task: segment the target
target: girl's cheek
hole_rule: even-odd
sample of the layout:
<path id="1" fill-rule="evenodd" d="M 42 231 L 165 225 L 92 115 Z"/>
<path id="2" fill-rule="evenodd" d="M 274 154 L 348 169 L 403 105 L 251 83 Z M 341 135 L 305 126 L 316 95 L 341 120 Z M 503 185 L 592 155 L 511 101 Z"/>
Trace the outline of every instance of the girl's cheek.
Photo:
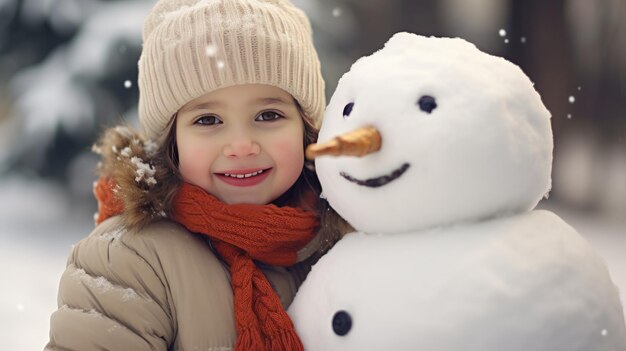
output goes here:
<path id="1" fill-rule="evenodd" d="M 277 141 L 275 145 L 275 155 L 274 157 L 279 159 L 286 163 L 293 164 L 294 168 L 299 171 L 303 166 L 304 162 L 304 152 L 303 145 L 302 141 L 297 141 L 286 140 L 282 141 Z"/>
<path id="2" fill-rule="evenodd" d="M 186 145 L 179 148 L 179 170 L 184 177 L 192 177 L 198 173 L 205 173 L 210 167 L 210 160 L 204 148 L 200 146 Z"/>

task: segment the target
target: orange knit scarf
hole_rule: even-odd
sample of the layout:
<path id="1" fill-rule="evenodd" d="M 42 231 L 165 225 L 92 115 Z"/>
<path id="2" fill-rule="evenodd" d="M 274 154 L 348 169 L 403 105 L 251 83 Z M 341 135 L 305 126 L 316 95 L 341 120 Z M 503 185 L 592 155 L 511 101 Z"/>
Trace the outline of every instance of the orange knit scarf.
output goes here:
<path id="1" fill-rule="evenodd" d="M 213 246 L 230 267 L 234 300 L 234 308 L 238 335 L 235 350 L 304 350 L 301 342 L 295 332 L 292 322 L 282 306 L 278 296 L 253 260 L 257 260 L 271 265 L 284 266 L 292 265 L 296 262 L 297 250 L 301 249 L 313 238 L 317 222 L 315 214 L 297 208 L 287 207 L 278 207 L 274 205 L 225 204 L 199 187 L 184 183 L 174 200 L 173 209 L 173 219 L 184 226 L 190 231 L 206 235 L 212 239 Z M 101 178 L 94 190 L 100 209 L 98 223 L 111 216 L 123 212 L 123 206 L 113 193 L 114 183 L 109 179 Z"/>

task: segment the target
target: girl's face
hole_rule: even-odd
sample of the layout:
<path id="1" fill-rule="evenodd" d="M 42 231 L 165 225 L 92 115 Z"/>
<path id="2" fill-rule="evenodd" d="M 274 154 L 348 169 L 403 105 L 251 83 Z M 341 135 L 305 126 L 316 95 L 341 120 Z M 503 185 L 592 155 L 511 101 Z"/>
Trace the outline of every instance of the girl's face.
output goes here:
<path id="1" fill-rule="evenodd" d="M 185 104 L 179 111 L 176 123 L 176 135 L 180 175 L 186 182 L 199 186 L 226 203 L 266 204 L 276 199 L 290 188 L 297 180 L 303 168 L 304 158 L 303 122 L 293 97 L 282 89 L 273 86 L 256 84 L 227 87 L 206 94 Z"/>

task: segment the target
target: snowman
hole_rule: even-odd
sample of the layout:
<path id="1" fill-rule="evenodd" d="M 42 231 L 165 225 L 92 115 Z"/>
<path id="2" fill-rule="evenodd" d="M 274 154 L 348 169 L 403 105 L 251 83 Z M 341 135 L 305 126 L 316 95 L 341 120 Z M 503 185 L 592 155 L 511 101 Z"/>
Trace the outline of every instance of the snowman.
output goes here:
<path id="1" fill-rule="evenodd" d="M 505 59 L 488 55 L 462 39 L 426 37 L 398 32 L 378 51 L 355 62 L 339 82 L 327 108 L 317 144 L 307 150 L 310 157 L 316 157 L 316 168 L 325 195 L 331 206 L 358 231 L 345 236 L 313 268 L 288 310 L 307 351 L 360 350 L 514 351 L 626 351 L 626 329 L 619 295 L 603 260 L 577 232 L 552 212 L 533 209 L 550 190 L 553 142 L 549 115 L 531 81 L 518 67 Z"/>

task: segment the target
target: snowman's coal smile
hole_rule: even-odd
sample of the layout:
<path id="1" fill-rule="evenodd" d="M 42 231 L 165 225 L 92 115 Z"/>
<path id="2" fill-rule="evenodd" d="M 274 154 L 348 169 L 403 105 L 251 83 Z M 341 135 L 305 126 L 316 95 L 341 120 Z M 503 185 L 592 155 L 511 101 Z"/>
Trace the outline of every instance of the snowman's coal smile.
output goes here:
<path id="1" fill-rule="evenodd" d="M 371 187 L 379 187 L 385 185 L 398 178 L 411 166 L 407 163 L 405 163 L 397 169 L 386 175 L 374 178 L 363 180 L 357 179 L 351 176 L 345 172 L 341 172 L 340 175 L 347 180 L 362 186 Z"/>

